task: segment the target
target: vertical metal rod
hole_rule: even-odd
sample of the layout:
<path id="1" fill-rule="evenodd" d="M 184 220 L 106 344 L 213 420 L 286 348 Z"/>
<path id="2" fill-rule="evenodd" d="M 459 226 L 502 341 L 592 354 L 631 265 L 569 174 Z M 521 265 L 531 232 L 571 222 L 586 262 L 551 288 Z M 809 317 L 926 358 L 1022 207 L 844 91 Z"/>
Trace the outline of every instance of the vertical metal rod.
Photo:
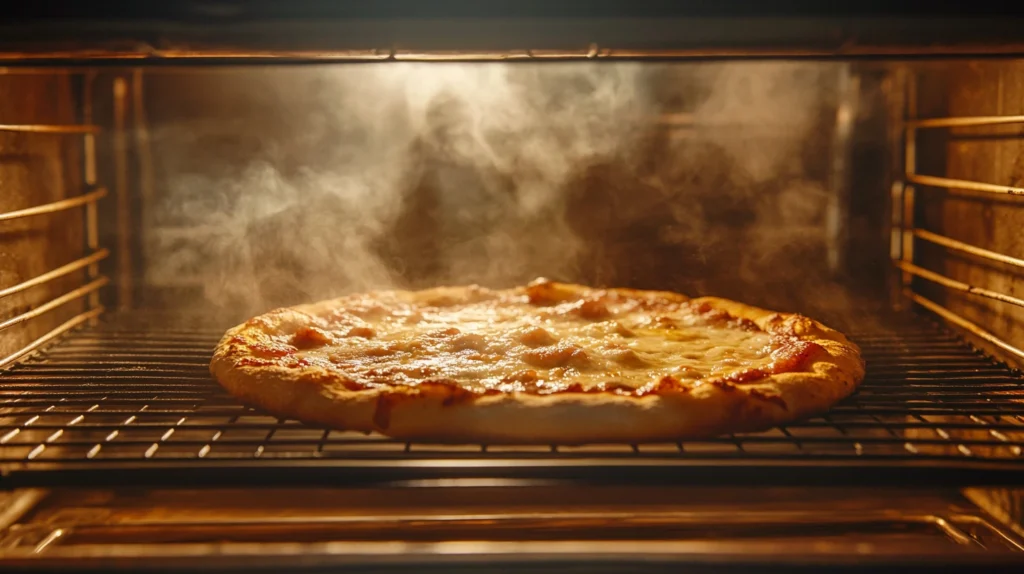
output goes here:
<path id="1" fill-rule="evenodd" d="M 849 164 L 851 160 L 853 127 L 858 99 L 859 77 L 852 73 L 850 64 L 845 64 L 840 67 L 837 80 L 838 88 L 838 97 L 832 146 L 828 203 L 826 211 L 827 261 L 830 273 L 837 274 L 846 267 L 849 236 L 850 200 Z"/>
<path id="2" fill-rule="evenodd" d="M 89 189 L 97 184 L 96 148 L 96 139 L 94 134 L 88 132 L 84 136 L 84 183 Z M 85 213 L 86 219 L 86 243 L 90 252 L 97 250 L 99 246 L 98 219 L 97 206 L 95 201 L 86 205 Z M 90 71 L 85 74 L 83 90 L 83 123 L 90 125 L 94 122 L 93 103 L 93 89 L 96 72 Z M 94 292 L 89 295 L 88 302 L 89 308 L 95 309 L 100 306 L 99 292 Z M 96 279 L 99 275 L 99 267 L 97 262 L 88 267 L 87 274 L 90 280 Z M 95 324 L 97 319 L 93 318 L 90 323 Z"/>
<path id="3" fill-rule="evenodd" d="M 142 69 L 137 68 L 133 72 L 132 82 L 133 98 L 132 106 L 133 118 L 133 125 L 136 142 L 140 192 L 140 208 L 143 214 L 142 221 L 145 226 L 147 219 L 145 215 L 146 209 L 153 198 L 155 186 L 154 173 L 150 135 L 144 99 L 144 78 Z"/>
<path id="4" fill-rule="evenodd" d="M 916 173 L 916 141 L 917 129 L 907 122 L 917 118 L 916 79 L 911 73 L 907 80 L 907 97 L 904 121 L 904 182 Z M 916 225 L 915 216 L 915 189 L 911 186 L 904 183 L 901 224 L 902 236 L 901 260 L 905 263 L 914 264 L 914 241 L 913 230 Z M 902 289 L 909 295 L 912 290 L 913 275 L 903 270 L 901 274 Z"/>
<path id="5" fill-rule="evenodd" d="M 145 102 L 145 78 L 142 68 L 137 68 L 133 70 L 132 83 L 132 94 L 133 132 L 135 139 L 134 151 L 138 170 L 138 195 L 137 210 L 133 215 L 139 218 L 140 225 L 131 226 L 141 240 L 150 222 L 150 207 L 154 201 L 155 187 L 154 165 Z M 143 241 L 137 241 L 135 245 L 141 245 Z M 143 265 L 139 275 L 145 272 Z"/>
<path id="6" fill-rule="evenodd" d="M 131 214 L 128 181 L 127 135 L 126 131 L 128 86 L 124 77 L 116 77 L 113 83 L 113 118 L 114 122 L 113 145 L 115 169 L 114 174 L 114 187 L 117 211 L 117 240 L 116 258 L 118 272 L 117 276 L 118 306 L 123 309 L 132 307 L 133 294 L 131 238 L 129 221 Z"/>

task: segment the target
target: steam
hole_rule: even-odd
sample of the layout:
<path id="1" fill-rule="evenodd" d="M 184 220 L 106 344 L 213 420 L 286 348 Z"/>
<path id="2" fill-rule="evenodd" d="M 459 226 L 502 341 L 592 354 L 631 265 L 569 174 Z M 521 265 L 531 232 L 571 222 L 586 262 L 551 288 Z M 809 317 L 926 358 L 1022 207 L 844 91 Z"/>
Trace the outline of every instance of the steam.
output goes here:
<path id="1" fill-rule="evenodd" d="M 163 190 L 146 220 L 146 280 L 149 285 L 198 288 L 206 303 L 236 318 L 273 307 L 326 298 L 357 290 L 469 283 L 508 287 L 536 276 L 729 296 L 754 303 L 798 310 L 807 300 L 806 285 L 815 284 L 809 295 L 826 304 L 837 297 L 821 273 L 824 211 L 829 192 L 819 162 L 828 146 L 836 67 L 826 64 L 769 63 L 658 65 L 635 63 L 575 63 L 538 65 L 392 64 L 259 70 L 190 76 L 153 75 L 149 79 L 151 105 L 155 123 L 153 134 Z M 676 106 L 693 113 L 693 127 L 672 130 L 650 127 L 650 119 Z M 198 103 L 184 111 L 167 102 L 194 92 Z"/>

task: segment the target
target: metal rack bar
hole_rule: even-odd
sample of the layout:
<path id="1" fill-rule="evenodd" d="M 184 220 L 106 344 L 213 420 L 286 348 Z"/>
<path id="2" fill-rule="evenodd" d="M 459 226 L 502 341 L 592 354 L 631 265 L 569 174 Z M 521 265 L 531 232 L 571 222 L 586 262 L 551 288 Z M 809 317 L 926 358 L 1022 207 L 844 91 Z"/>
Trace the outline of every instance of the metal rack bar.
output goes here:
<path id="1" fill-rule="evenodd" d="M 1014 196 L 1024 196 L 1024 188 L 998 185 L 973 181 L 934 176 L 911 174 L 907 174 L 907 181 L 913 183 L 925 186 L 943 188 L 951 190 L 963 190 Z"/>
<path id="2" fill-rule="evenodd" d="M 1024 269 L 1024 260 L 981 248 L 938 234 L 922 229 L 911 229 L 914 236 L 923 239 L 932 243 L 979 257 L 1015 266 Z"/>
<path id="3" fill-rule="evenodd" d="M 0 124 L 0 132 L 15 132 L 28 133 L 51 134 L 94 134 L 100 132 L 101 128 L 96 125 L 57 125 L 35 124 Z"/>
<path id="4" fill-rule="evenodd" d="M 956 290 L 1024 307 L 1024 299 L 1014 297 L 986 289 L 970 285 L 920 267 L 911 263 L 900 261 L 896 263 L 900 269 L 914 275 Z"/>
<path id="5" fill-rule="evenodd" d="M 107 195 L 107 190 L 101 187 L 82 195 L 57 201 L 50 203 L 5 213 L 0 213 L 0 222 L 12 220 L 27 217 L 48 214 L 62 211 L 85 205 L 92 204 Z"/>
<path id="6" fill-rule="evenodd" d="M 1020 123 L 1024 123 L 1024 115 L 1014 115 L 1010 116 L 992 116 L 958 117 L 927 118 L 906 120 L 905 125 L 912 128 L 943 128 L 1000 125 Z"/>
<path id="7" fill-rule="evenodd" d="M 0 299 L 28 289 L 48 282 L 88 266 L 101 260 L 110 255 L 108 249 L 100 249 L 100 250 L 51 271 L 9 287 L 0 290 Z"/>
<path id="8" fill-rule="evenodd" d="M 1024 351 L 1008 343 L 997 336 L 982 328 L 975 323 L 968 320 L 938 304 L 918 294 L 912 292 L 908 295 L 913 301 L 928 309 L 941 317 L 992 344 L 1012 354 L 1021 359 L 1024 359 Z"/>
<path id="9" fill-rule="evenodd" d="M 12 364 L 22 357 L 32 352 L 78 326 L 89 320 L 97 318 L 104 310 L 103 306 L 83 312 L 63 323 L 30 343 L 24 347 L 0 359 L 0 369 L 4 368 Z"/>
<path id="10" fill-rule="evenodd" d="M 66 293 L 30 310 L 9 319 L 0 323 L 0 330 L 6 329 L 12 326 L 42 315 L 69 302 L 92 294 L 110 281 L 105 277 L 100 277 L 87 284 Z"/>

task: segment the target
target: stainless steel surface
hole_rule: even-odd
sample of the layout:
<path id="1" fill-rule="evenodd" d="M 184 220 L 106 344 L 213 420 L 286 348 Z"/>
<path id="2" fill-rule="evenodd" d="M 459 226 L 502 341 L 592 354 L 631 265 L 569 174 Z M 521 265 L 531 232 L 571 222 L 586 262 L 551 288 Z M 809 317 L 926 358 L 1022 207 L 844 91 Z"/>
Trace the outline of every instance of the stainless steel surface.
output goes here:
<path id="1" fill-rule="evenodd" d="M 100 249 L 95 252 L 53 270 L 0 290 L 0 298 L 5 297 L 48 282 L 83 268 L 106 258 L 109 254 L 108 249 Z"/>
<path id="2" fill-rule="evenodd" d="M 900 261 L 896 263 L 900 269 L 914 275 L 942 285 L 948 288 L 1020 306 L 1024 306 L 1024 299 L 1019 298 L 992 291 L 987 289 L 971 285 L 952 279 L 910 263 Z"/>
<path id="3" fill-rule="evenodd" d="M 751 489 L 656 487 L 641 489 L 548 482 L 450 480 L 446 482 L 342 489 L 152 489 L 144 491 L 101 489 L 25 491 L 18 517 L 0 533 L 0 566 L 25 560 L 43 563 L 73 557 L 87 562 L 107 558 L 146 558 L 220 555 L 233 558 L 314 555 L 332 555 L 359 562 L 360 557 L 389 554 L 412 560 L 428 555 L 495 555 L 511 551 L 535 555 L 596 556 L 669 554 L 680 560 L 701 555 L 785 560 L 818 556 L 834 561 L 875 559 L 885 556 L 955 556 L 1015 554 L 1023 549 L 1017 533 L 987 516 L 956 490 L 865 489 Z"/>
<path id="4" fill-rule="evenodd" d="M 102 306 L 85 311 L 75 316 L 61 324 L 39 337 L 33 340 L 23 347 L 7 355 L 0 359 L 0 368 L 7 367 L 26 355 L 55 340 L 62 335 L 90 320 L 96 319 L 105 310 Z"/>
<path id="5" fill-rule="evenodd" d="M 1024 259 L 1010 256 L 974 246 L 922 229 L 910 229 L 914 236 L 947 248 L 978 257 L 1017 267 L 1024 269 Z"/>
<path id="6" fill-rule="evenodd" d="M 968 320 L 933 301 L 916 293 L 909 292 L 909 297 L 914 301 L 949 322 L 986 341 L 1019 359 L 1024 359 L 1024 350 L 1017 347 L 1007 342 L 973 322 Z"/>
<path id="7" fill-rule="evenodd" d="M 963 190 L 996 194 L 1013 195 L 1024 195 L 1024 188 L 1011 186 L 1006 186 L 974 181 L 935 176 L 915 174 L 908 174 L 907 181 L 911 183 L 916 183 L 926 187 L 934 187 L 943 188 L 952 191 Z"/>
<path id="8" fill-rule="evenodd" d="M 922 130 L 962 128 L 1018 124 L 1024 122 L 1024 116 L 1016 115 L 919 118 L 917 83 L 912 81 L 908 85 L 906 117 L 904 121 L 904 168 L 903 181 L 895 188 L 902 205 L 901 213 L 895 219 L 894 239 L 899 236 L 900 246 L 894 249 L 894 264 L 902 273 L 902 290 L 909 299 L 990 345 L 1013 361 L 1024 361 L 1024 350 L 1016 343 L 996 334 L 929 296 L 915 291 L 913 278 L 920 278 L 953 291 L 981 297 L 1016 306 L 1024 306 L 1024 300 L 1013 295 L 957 279 L 925 267 L 915 252 L 915 240 L 920 239 L 956 251 L 992 261 L 1019 267 L 1024 261 L 1011 255 L 995 252 L 924 229 L 918 221 L 920 210 L 927 207 L 916 202 L 928 202 L 927 194 L 938 188 L 951 192 L 964 191 L 1012 197 L 1024 194 L 1024 188 L 919 173 L 918 138 Z M 987 224 L 976 222 L 980 227 Z"/>
<path id="9" fill-rule="evenodd" d="M 0 124 L 0 131 L 13 132 L 51 134 L 84 134 L 97 133 L 102 129 L 98 126 L 94 125 L 54 125 L 32 124 Z"/>
<path id="10" fill-rule="evenodd" d="M 0 221 L 7 221 L 22 218 L 54 213 L 82 206 L 88 206 L 93 204 L 107 195 L 107 190 L 101 187 L 92 191 L 73 197 L 45 204 L 23 209 L 0 213 Z"/>

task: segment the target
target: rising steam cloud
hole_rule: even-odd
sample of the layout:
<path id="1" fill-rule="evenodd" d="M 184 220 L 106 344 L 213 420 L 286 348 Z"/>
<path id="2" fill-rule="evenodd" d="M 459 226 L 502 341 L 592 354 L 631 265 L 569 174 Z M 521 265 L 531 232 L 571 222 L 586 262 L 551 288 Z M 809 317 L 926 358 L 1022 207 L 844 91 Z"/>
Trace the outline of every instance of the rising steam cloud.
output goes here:
<path id="1" fill-rule="evenodd" d="M 235 318 L 276 306 L 331 297 L 355 290 L 476 282 L 501 287 L 542 275 L 563 279 L 681 289 L 750 299 L 750 284 L 775 293 L 800 282 L 793 277 L 815 267 L 806 257 L 819 257 L 827 190 L 806 148 L 827 144 L 835 67 L 821 64 L 652 65 L 636 63 L 582 63 L 535 65 L 392 64 L 278 69 L 195 76 L 153 75 L 148 88 L 169 94 L 153 101 L 153 136 L 163 190 L 147 215 L 146 280 L 151 285 L 197 287 L 209 304 Z M 668 132 L 650 129 L 650 119 L 674 105 L 693 113 L 694 126 Z M 615 250 L 632 236 L 645 252 Z M 753 303 L 771 304 L 773 297 L 754 297 Z"/>

